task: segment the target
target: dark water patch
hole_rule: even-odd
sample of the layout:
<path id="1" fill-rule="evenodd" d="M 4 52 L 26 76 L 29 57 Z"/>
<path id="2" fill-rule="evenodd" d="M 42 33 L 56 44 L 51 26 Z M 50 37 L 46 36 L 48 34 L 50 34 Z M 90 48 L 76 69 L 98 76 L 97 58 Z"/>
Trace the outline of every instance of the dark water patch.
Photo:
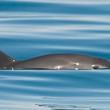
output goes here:
<path id="1" fill-rule="evenodd" d="M 76 14 L 92 14 L 96 15 L 94 14 L 101 15 L 109 15 L 110 13 L 110 12 L 109 8 L 106 8 L 110 6 L 108 5 L 88 5 L 90 6 L 84 5 L 76 5 L 72 4 L 70 5 L 66 4 L 62 4 L 48 3 L 43 3 L 33 2 L 35 3 L 29 2 L 19 2 L 9 1 L 5 2 L 1 1 L 0 4 L 0 8 L 1 12 L 7 11 L 8 12 L 23 12 L 21 11 L 28 12 L 40 12 L 45 13 L 43 12 L 50 13 L 61 13 Z"/>
<path id="2" fill-rule="evenodd" d="M 94 109 L 93 109 L 90 107 L 79 106 L 73 105 L 64 105 L 50 104 L 43 104 L 39 105 L 41 104 L 35 104 L 38 106 L 43 107 L 41 106 L 46 107 L 52 108 L 50 109 L 53 110 L 96 110 Z"/>
<path id="3" fill-rule="evenodd" d="M 54 25 L 65 25 L 63 24 L 67 25 L 65 24 L 71 25 L 75 25 L 73 24 L 77 25 L 79 24 L 82 25 L 84 24 L 89 25 L 110 25 L 110 23 L 106 22 L 101 22 L 95 21 L 97 22 L 93 21 L 85 21 L 81 20 L 83 21 L 79 20 L 62 20 L 64 19 L 60 20 L 51 20 L 53 19 L 47 20 L 46 19 L 42 20 L 32 19 L 30 17 L 30 20 L 25 19 L 23 20 L 16 20 L 16 18 L 11 18 L 14 20 L 7 20 L 1 21 L 1 23 L 8 24 L 25 24 L 23 25 L 30 24 L 43 26 L 46 25 L 50 26 L 48 25 L 52 26 L 50 25 L 54 26 L 52 25 L 56 26 Z"/>

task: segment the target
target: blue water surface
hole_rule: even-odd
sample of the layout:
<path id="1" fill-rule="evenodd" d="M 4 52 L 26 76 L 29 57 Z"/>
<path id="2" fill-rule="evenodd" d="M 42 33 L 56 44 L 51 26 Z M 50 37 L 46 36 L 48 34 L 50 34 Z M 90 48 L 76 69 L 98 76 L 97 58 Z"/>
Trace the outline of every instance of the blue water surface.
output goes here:
<path id="1" fill-rule="evenodd" d="M 108 0 L 72 0 L 0 0 L 0 51 L 2 51 L 11 57 L 18 60 L 24 60 L 38 56 L 55 53 L 74 53 L 85 54 L 110 60 L 110 1 Z M 110 110 L 110 69 L 104 70 L 12 70 L 0 70 L 0 110 L 63 110 L 94 110 Z"/>

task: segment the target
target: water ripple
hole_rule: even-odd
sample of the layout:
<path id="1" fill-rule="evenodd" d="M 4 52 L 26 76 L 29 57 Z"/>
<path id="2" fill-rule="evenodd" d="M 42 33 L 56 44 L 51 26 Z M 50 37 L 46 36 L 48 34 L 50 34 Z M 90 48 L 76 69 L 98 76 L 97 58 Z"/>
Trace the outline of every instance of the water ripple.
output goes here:
<path id="1" fill-rule="evenodd" d="M 47 54 L 58 53 L 76 53 L 85 54 L 110 60 L 110 0 L 94 0 L 90 1 L 84 0 L 0 0 L 0 51 L 4 52 L 11 57 L 18 60 L 23 60 Z M 78 109 L 87 110 L 110 110 L 110 73 L 109 68 L 105 70 L 93 70 L 75 71 L 69 70 L 65 71 L 41 70 L 13 70 L 0 70 L 0 109 L 9 110 L 37 110 L 61 110 L 67 109 L 80 110 Z"/>

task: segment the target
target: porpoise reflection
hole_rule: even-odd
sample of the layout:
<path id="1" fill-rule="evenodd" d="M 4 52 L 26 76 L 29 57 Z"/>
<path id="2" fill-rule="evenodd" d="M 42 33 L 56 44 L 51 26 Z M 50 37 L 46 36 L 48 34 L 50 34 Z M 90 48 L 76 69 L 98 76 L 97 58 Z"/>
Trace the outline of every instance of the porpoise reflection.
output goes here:
<path id="1" fill-rule="evenodd" d="M 88 55 L 78 54 L 53 54 L 45 55 L 29 59 L 21 61 L 16 60 L 10 57 L 4 53 L 0 51 L 0 68 L 6 69 L 7 68 L 26 68 L 30 69 L 34 68 L 38 69 L 36 68 L 45 69 L 53 69 L 62 70 L 71 69 L 75 70 L 90 69 L 109 68 L 110 68 L 110 62 L 104 59 L 100 58 L 96 58 Z"/>

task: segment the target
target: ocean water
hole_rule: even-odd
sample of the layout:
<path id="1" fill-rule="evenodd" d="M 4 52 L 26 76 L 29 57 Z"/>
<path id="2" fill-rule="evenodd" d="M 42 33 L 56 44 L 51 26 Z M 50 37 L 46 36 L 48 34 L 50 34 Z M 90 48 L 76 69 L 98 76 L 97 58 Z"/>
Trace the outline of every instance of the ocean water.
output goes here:
<path id="1" fill-rule="evenodd" d="M 85 54 L 110 60 L 110 0 L 47 0 L 0 0 L 0 51 L 2 51 L 11 57 L 18 60 L 23 60 L 47 54 L 58 53 L 74 53 Z M 110 69 L 106 69 L 104 70 L 0 70 L 0 110 L 110 110 Z"/>

